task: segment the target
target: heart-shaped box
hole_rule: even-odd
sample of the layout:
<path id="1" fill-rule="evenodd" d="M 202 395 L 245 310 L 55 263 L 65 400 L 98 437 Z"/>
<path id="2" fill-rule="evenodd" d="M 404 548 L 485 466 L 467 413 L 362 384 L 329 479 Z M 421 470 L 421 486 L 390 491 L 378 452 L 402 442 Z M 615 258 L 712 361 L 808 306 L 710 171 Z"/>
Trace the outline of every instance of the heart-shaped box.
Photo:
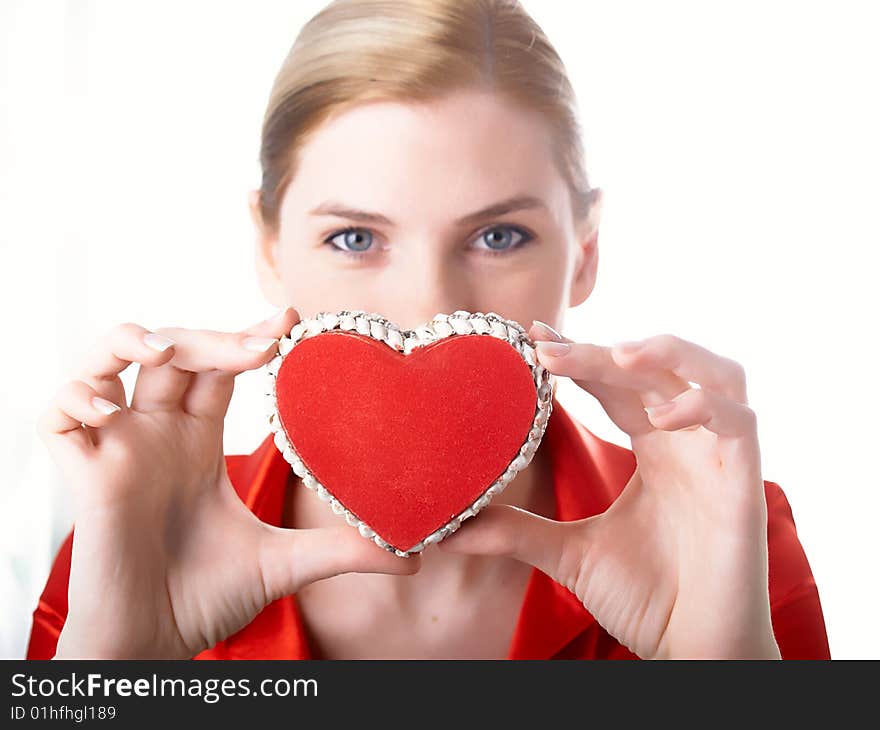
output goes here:
<path id="1" fill-rule="evenodd" d="M 379 546 L 404 558 L 458 530 L 462 521 L 477 514 L 529 464 L 542 439 L 552 410 L 553 375 L 537 362 L 533 343 L 520 323 L 489 312 L 441 314 L 413 330 L 405 330 L 379 314 L 348 310 L 318 313 L 296 324 L 279 342 L 279 354 L 264 366 L 268 374 L 267 407 L 275 444 L 297 476 L 351 526 Z"/>

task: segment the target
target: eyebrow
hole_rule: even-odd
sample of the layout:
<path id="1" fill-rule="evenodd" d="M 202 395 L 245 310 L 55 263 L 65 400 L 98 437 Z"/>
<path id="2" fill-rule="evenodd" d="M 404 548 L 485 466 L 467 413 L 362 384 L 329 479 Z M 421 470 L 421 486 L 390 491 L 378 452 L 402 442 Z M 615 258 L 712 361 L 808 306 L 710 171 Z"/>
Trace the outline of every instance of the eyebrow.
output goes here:
<path id="1" fill-rule="evenodd" d="M 464 226 L 519 210 L 540 208 L 547 209 L 547 205 L 540 198 L 529 195 L 518 195 L 502 200 L 459 218 L 455 223 L 460 226 Z M 381 214 L 354 208 L 345 204 L 333 201 L 327 201 L 310 210 L 310 214 L 316 216 L 335 216 L 368 223 L 383 224 L 393 226 L 394 222 Z"/>

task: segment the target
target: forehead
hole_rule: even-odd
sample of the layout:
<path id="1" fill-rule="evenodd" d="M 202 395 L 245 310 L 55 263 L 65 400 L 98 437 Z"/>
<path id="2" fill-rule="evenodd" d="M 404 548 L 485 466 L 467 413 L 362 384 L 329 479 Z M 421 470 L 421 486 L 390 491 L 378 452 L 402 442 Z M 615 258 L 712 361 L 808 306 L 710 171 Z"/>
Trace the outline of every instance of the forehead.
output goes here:
<path id="1" fill-rule="evenodd" d="M 300 208 L 331 198 L 396 216 L 416 207 L 423 216 L 431 208 L 448 218 L 450 207 L 465 212 L 513 195 L 532 194 L 543 198 L 559 216 L 565 215 L 566 191 L 552 154 L 549 127 L 537 114 L 489 93 L 461 92 L 427 103 L 369 102 L 340 113 L 313 131 L 300 151 L 298 169 L 285 198 Z"/>

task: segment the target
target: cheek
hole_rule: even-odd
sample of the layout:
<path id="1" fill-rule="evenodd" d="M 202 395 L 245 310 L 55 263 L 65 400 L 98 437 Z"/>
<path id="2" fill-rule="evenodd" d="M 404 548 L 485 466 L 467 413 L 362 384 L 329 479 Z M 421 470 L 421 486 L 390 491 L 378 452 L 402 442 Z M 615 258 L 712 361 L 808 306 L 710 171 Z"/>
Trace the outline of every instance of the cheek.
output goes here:
<path id="1" fill-rule="evenodd" d="M 333 273 L 322 265 L 317 252 L 298 250 L 291 245 L 281 259 L 281 269 L 282 283 L 286 294 L 294 307 L 298 309 L 302 315 L 322 309 L 328 291 L 333 289 Z"/>
<path id="2" fill-rule="evenodd" d="M 507 318 L 515 320 L 528 330 L 533 319 L 540 319 L 544 321 L 555 321 L 559 312 L 565 309 L 568 296 L 564 263 L 557 262 L 532 267 L 513 276 L 504 277 L 503 282 L 487 280 L 477 298 L 480 302 L 479 310 L 485 312 L 493 311 Z"/>
<path id="3" fill-rule="evenodd" d="M 326 255 L 319 251 L 312 251 L 287 257 L 282 270 L 283 288 L 288 299 L 304 318 L 320 311 L 329 311 L 361 309 L 382 312 L 382 305 L 387 303 L 387 297 L 377 299 L 377 291 L 385 291 L 375 276 L 366 271 L 333 266 Z"/>

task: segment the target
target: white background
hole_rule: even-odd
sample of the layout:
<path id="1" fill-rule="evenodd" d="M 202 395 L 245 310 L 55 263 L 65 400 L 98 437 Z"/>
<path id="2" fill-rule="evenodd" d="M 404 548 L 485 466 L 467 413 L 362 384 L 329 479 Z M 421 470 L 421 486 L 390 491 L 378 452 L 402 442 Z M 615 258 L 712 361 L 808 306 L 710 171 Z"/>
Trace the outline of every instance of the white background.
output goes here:
<path id="1" fill-rule="evenodd" d="M 670 331 L 743 363 L 748 375 L 750 404 L 758 413 L 764 477 L 783 486 L 819 587 L 833 658 L 880 658 L 876 631 L 878 530 L 877 420 L 878 207 L 880 156 L 877 81 L 880 26 L 869 2 L 558 2 L 529 0 L 523 3 L 557 46 L 578 91 L 592 184 L 605 188 L 598 285 L 589 301 L 569 314 L 566 335 L 603 344 Z M 60 1 L 0 1 L 0 300 L 3 352 L 0 387 L 0 657 L 23 657 L 33 608 L 71 517 L 63 481 L 34 432 L 35 419 L 75 362 L 106 329 L 121 321 L 236 330 L 271 313 L 257 287 L 246 192 L 259 184 L 259 130 L 271 83 L 299 28 L 324 2 Z M 226 453 L 250 453 L 268 432 L 262 413 L 260 372 L 241 375 L 226 423 Z M 591 396 L 563 381 L 559 398 L 594 434 L 629 446 Z M 122 377 L 130 388 L 137 373 L 133 366 Z"/>

